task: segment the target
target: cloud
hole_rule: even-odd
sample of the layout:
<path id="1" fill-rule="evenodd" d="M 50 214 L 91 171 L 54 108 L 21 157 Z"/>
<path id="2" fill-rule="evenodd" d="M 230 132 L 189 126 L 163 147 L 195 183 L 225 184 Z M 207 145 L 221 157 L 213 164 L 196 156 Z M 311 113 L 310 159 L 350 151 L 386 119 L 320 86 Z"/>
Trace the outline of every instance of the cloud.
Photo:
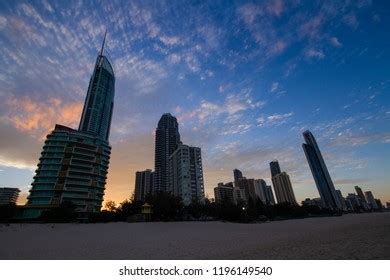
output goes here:
<path id="1" fill-rule="evenodd" d="M 179 44 L 181 40 L 178 36 L 161 36 L 160 35 L 159 40 L 162 42 L 166 45 L 169 46 L 173 46 Z"/>
<path id="2" fill-rule="evenodd" d="M 15 97 L 9 97 L 6 102 L 9 111 L 7 115 L 0 118 L 1 122 L 10 124 L 20 131 L 25 132 L 40 137 L 45 137 L 48 132 L 54 128 L 55 123 L 59 123 L 67 126 L 76 127 L 78 124 L 80 117 L 83 103 L 79 102 L 70 103 L 54 97 L 44 101 L 36 101 L 28 97 L 17 98 Z"/>
<path id="3" fill-rule="evenodd" d="M 272 93 L 276 92 L 279 88 L 279 82 L 273 82 L 271 86 L 271 90 L 270 88 L 271 93 Z"/>
<path id="4" fill-rule="evenodd" d="M 350 13 L 348 14 L 347 14 L 342 17 L 342 21 L 347 25 L 354 29 L 356 29 L 359 25 L 359 23 L 355 14 L 354 13 Z"/>
<path id="5" fill-rule="evenodd" d="M 281 114 L 275 114 L 267 116 L 261 116 L 258 118 L 257 119 L 257 123 L 259 127 L 268 126 L 273 126 L 282 124 L 286 123 L 288 119 L 294 115 L 293 111 L 289 113 Z"/>
<path id="6" fill-rule="evenodd" d="M 269 13 L 278 17 L 281 15 L 285 8 L 284 3 L 282 0 L 271 0 L 273 1 L 268 1 L 266 8 Z"/>
<path id="7" fill-rule="evenodd" d="M 390 133 L 385 132 L 379 133 L 356 134 L 349 131 L 348 131 L 344 133 L 340 133 L 333 139 L 332 143 L 335 145 L 348 145 L 357 146 L 364 145 L 377 142 L 390 144 Z"/>
<path id="8" fill-rule="evenodd" d="M 318 50 L 310 48 L 311 49 L 307 49 L 304 53 L 305 57 L 310 59 L 313 58 L 320 60 L 326 57 L 325 56 L 325 55 L 322 50 Z"/>
<path id="9" fill-rule="evenodd" d="M 338 39 L 337 37 L 331 37 L 330 39 L 330 43 L 335 47 L 339 48 L 343 46 L 342 45 Z"/>
<path id="10" fill-rule="evenodd" d="M 180 62 L 181 60 L 181 56 L 179 54 L 173 53 L 174 54 L 170 54 L 167 58 L 168 62 L 172 64 L 176 64 Z"/>

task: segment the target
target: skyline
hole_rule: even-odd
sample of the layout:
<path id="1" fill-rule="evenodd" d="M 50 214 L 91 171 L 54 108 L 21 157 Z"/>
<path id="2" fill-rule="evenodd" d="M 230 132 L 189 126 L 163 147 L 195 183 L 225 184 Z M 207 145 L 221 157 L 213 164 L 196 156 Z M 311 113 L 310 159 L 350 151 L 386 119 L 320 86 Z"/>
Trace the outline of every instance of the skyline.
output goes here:
<path id="1" fill-rule="evenodd" d="M 390 7 L 371 4 L 369 0 L 353 3 L 311 3 L 299 8 L 290 1 L 275 1 L 264 4 L 234 2 L 223 7 L 211 3 L 198 5 L 174 3 L 168 6 L 160 3 L 102 3 L 95 7 L 79 2 L 72 6 L 68 3 L 44 1 L 40 3 L 0 3 L 0 29 L 4 55 L 0 60 L 0 95 L 4 101 L 0 106 L 0 183 L 2 187 L 19 187 L 25 193 L 29 189 L 45 135 L 58 123 L 76 128 L 88 86 L 88 79 L 106 27 L 108 31 L 107 49 L 112 59 L 117 78 L 116 99 L 110 141 L 113 148 L 105 199 L 119 202 L 129 197 L 134 188 L 134 172 L 153 167 L 154 132 L 158 120 L 163 113 L 170 112 L 177 116 L 183 141 L 202 148 L 206 194 L 211 196 L 218 182 L 231 182 L 234 168 L 242 170 L 247 177 L 262 178 L 271 184 L 268 163 L 276 158 L 290 176 L 297 201 L 319 196 L 301 147 L 303 130 L 310 129 L 315 134 L 336 188 L 341 190 L 345 197 L 356 185 L 370 190 L 384 202 L 390 201 L 388 183 L 390 130 L 388 124 L 390 117 L 389 80 L 389 54 L 383 41 L 389 38 L 387 11 Z M 183 22 L 180 17 L 188 13 L 187 20 Z"/>

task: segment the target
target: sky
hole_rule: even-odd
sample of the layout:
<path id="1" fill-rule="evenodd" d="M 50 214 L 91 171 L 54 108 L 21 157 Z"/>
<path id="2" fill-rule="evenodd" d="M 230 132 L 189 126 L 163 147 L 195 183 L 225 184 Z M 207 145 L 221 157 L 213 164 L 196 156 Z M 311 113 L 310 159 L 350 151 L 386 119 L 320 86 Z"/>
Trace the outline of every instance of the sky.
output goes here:
<path id="1" fill-rule="evenodd" d="M 201 147 L 202 151 L 206 195 L 211 198 L 218 182 L 233 181 L 232 169 L 239 168 L 247 178 L 263 178 L 271 185 L 269 161 L 278 160 L 282 170 L 289 173 L 297 201 L 319 196 L 302 148 L 304 130 L 310 129 L 316 138 L 335 185 L 345 196 L 353 191 L 356 184 L 384 201 L 390 201 L 390 3 L 386 1 L 301 1 L 297 0 L 253 1 L 0 1 L 0 187 L 19 187 L 23 191 L 18 203 L 24 203 L 30 187 L 45 137 L 57 123 L 77 128 L 92 71 L 104 34 L 107 28 L 106 54 L 111 59 L 116 75 L 116 89 L 110 139 L 112 150 L 105 200 L 120 202 L 130 197 L 134 189 L 134 175 L 136 171 L 154 167 L 154 132 L 161 114 L 169 112 L 177 117 L 182 141 L 186 144 Z"/>

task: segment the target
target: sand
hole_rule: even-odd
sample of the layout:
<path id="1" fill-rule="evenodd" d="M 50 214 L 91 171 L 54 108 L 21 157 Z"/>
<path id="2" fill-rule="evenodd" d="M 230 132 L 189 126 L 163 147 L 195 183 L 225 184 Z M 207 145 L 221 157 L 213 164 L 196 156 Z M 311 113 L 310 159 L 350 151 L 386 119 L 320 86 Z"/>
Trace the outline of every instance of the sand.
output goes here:
<path id="1" fill-rule="evenodd" d="M 340 217 L 312 218 L 271 222 L 259 224 L 244 224 L 217 222 L 117 223 L 93 224 L 22 224 L 0 225 L 0 259 L 390 259 L 390 212 L 385 213 L 351 214 Z"/>

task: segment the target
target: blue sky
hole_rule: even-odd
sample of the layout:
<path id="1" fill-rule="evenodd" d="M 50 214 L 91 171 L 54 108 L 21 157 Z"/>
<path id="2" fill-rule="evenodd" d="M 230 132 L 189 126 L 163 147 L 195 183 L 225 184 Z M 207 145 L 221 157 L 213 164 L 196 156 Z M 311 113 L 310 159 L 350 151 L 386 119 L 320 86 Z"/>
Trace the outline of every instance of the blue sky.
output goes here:
<path id="1" fill-rule="evenodd" d="M 58 123 L 77 128 L 89 80 L 105 29 L 108 33 L 106 50 L 113 63 L 116 74 L 116 94 L 111 139 L 113 151 L 105 198 L 121 202 L 133 192 L 135 171 L 154 167 L 154 130 L 162 113 L 170 112 L 178 118 L 183 142 L 202 147 L 206 193 L 211 197 L 216 183 L 232 181 L 232 168 L 240 168 L 247 177 L 263 178 L 270 184 L 269 162 L 278 159 L 282 169 L 290 174 L 297 200 L 319 196 L 301 147 L 303 130 L 310 129 L 316 137 L 335 184 L 346 196 L 356 184 L 385 201 L 390 201 L 390 148 L 390 52 L 390 5 L 385 1 L 274 1 L 1 1 L 0 6 L 0 40 L 2 52 L 0 59 L 0 186 L 21 187 L 26 196 L 45 136 Z"/>

